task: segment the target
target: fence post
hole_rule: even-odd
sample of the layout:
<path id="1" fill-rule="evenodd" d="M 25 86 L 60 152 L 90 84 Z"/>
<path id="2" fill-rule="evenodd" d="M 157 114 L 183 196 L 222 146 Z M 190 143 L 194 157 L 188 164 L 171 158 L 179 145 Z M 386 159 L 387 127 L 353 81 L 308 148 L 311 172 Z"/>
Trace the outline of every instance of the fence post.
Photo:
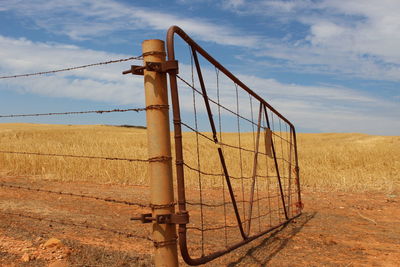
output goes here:
<path id="1" fill-rule="evenodd" d="M 149 169 L 151 193 L 152 218 L 159 214 L 170 214 L 174 213 L 174 196 L 172 174 L 172 168 L 171 151 L 167 86 L 166 73 L 151 71 L 144 69 L 144 78 L 146 107 L 153 107 L 146 111 L 149 162 Z M 153 221 L 152 230 L 152 236 L 155 248 L 154 259 L 156 266 L 178 266 L 176 224 L 159 224 Z M 144 63 L 149 62 L 165 62 L 166 53 L 163 40 L 145 40 L 142 44 L 142 48 Z"/>

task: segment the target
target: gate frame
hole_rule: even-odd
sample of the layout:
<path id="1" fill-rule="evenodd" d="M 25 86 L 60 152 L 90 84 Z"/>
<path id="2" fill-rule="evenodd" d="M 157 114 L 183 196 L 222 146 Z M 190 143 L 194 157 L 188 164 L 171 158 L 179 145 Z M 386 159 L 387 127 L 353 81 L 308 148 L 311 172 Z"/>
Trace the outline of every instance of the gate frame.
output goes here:
<path id="1" fill-rule="evenodd" d="M 177 26 L 171 26 L 167 33 L 167 51 L 168 61 L 175 61 L 174 40 L 175 33 L 184 40 L 191 48 L 194 55 L 198 52 L 207 60 L 222 72 L 234 82 L 252 96 L 257 99 L 264 108 L 265 113 L 267 108 L 288 124 L 293 138 L 295 162 L 295 177 L 298 190 L 298 207 L 299 213 L 291 218 L 288 217 L 285 205 L 284 209 L 287 220 L 266 230 L 251 236 L 245 234 L 241 230 L 243 240 L 225 249 L 214 252 L 208 255 L 197 258 L 192 258 L 189 254 L 187 243 L 187 230 L 186 223 L 180 224 L 178 230 L 179 240 L 179 244 L 182 257 L 187 264 L 192 265 L 198 265 L 203 264 L 223 255 L 263 235 L 291 222 L 294 219 L 300 216 L 302 207 L 300 186 L 297 147 L 296 134 L 294 125 L 258 95 L 249 88 L 203 49 L 180 28 Z M 189 214 L 186 208 L 183 153 L 182 134 L 180 108 L 177 80 L 177 70 L 169 72 L 169 79 L 170 83 L 174 130 L 176 164 L 178 204 L 179 213 Z M 279 175 L 279 169 L 276 160 L 274 146 L 272 146 L 279 183 L 281 183 Z M 222 151 L 218 150 L 223 168 L 224 166 Z M 224 171 L 227 181 L 229 188 L 229 175 Z M 235 211 L 240 224 L 240 217 L 235 209 Z M 281 189 L 281 196 L 284 202 L 282 188 Z M 210 112 L 207 113 L 210 117 Z"/>

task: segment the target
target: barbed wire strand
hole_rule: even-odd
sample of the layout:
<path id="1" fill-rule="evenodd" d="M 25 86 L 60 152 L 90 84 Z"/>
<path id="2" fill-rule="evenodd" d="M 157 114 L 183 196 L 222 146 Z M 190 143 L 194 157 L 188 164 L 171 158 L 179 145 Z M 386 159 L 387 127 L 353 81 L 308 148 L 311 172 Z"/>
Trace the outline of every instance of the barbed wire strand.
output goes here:
<path id="1" fill-rule="evenodd" d="M 80 224 L 72 222 L 69 222 L 61 220 L 57 220 L 40 217 L 24 214 L 13 212 L 9 212 L 2 210 L 0 213 L 1 213 L 13 216 L 35 220 L 53 223 L 67 226 L 71 226 L 83 228 L 92 229 L 109 232 L 129 238 L 134 238 L 141 239 L 149 241 L 153 241 L 152 240 L 151 238 L 147 236 L 143 236 L 132 233 L 128 233 L 116 230 L 103 227 L 100 226 L 100 227 L 92 225 L 84 224 Z"/>
<path id="2" fill-rule="evenodd" d="M 144 57 L 140 56 L 134 56 L 136 57 L 132 57 L 114 60 L 107 61 L 95 63 L 84 65 L 66 68 L 48 71 L 39 72 L 22 74 L 4 76 L 0 76 L 0 79 L 6 79 L 15 78 L 26 77 L 42 75 L 48 74 L 52 74 L 60 72 L 72 71 L 73 70 L 86 68 L 96 66 L 111 64 L 116 63 L 124 62 L 132 60 L 140 60 Z"/>
<path id="3" fill-rule="evenodd" d="M 122 109 L 102 110 L 98 110 L 80 111 L 60 112 L 41 113 L 23 114 L 16 114 L 0 115 L 0 118 L 6 118 L 25 117 L 44 116 L 65 115 L 85 114 L 89 114 L 93 113 L 98 114 L 108 113 L 121 112 L 131 112 L 129 111 L 138 112 L 145 111 L 149 109 L 150 108 L 130 108 L 128 109 Z"/>
<path id="4" fill-rule="evenodd" d="M 62 154 L 48 153 L 34 152 L 16 151 L 12 151 L 0 150 L 0 153 L 7 154 L 31 155 L 42 156 L 53 156 L 58 157 L 77 158 L 90 159 L 111 160 L 119 161 L 138 162 L 149 162 L 154 159 L 143 159 L 127 158 L 111 157 L 91 156 L 80 155 Z"/>
<path id="5" fill-rule="evenodd" d="M 33 188 L 25 186 L 12 185 L 3 183 L 0 183 L 0 187 L 15 189 L 20 189 L 30 191 L 48 193 L 60 195 L 64 195 L 69 196 L 78 197 L 86 199 L 91 199 L 108 202 L 122 204 L 130 206 L 136 206 L 144 208 L 145 207 L 150 207 L 150 205 L 142 204 L 144 203 L 126 201 L 124 200 L 118 200 L 110 198 L 104 198 L 100 197 L 74 193 L 71 192 L 55 191 L 45 189 L 37 188 Z"/>

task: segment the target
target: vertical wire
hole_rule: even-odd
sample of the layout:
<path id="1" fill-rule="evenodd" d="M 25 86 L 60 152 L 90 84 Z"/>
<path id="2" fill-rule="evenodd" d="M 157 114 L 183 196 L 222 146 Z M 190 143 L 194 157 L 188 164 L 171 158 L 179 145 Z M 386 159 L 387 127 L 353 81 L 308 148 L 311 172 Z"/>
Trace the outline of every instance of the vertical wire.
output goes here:
<path id="1" fill-rule="evenodd" d="M 265 135 L 264 138 L 264 146 L 263 147 L 262 143 L 263 134 L 265 134 L 265 129 L 264 112 L 264 105 L 262 105 L 261 113 L 260 130 L 260 137 L 259 145 L 265 149 L 265 139 Z M 268 180 L 268 178 L 263 178 L 259 177 L 262 182 L 261 184 L 260 182 L 261 193 L 260 195 L 263 200 L 263 202 L 267 202 L 266 198 L 269 198 L 268 194 L 266 194 L 267 190 L 266 184 Z M 261 163 L 263 159 L 261 157 L 265 157 L 266 151 L 266 149 L 265 152 L 264 156 L 261 153 L 259 162 L 260 162 L 260 171 L 261 175 L 265 176 L 265 173 L 264 168 L 268 166 Z M 266 215 L 265 211 L 267 207 L 263 203 L 262 208 L 263 208 L 262 213 Z M 263 218 L 264 223 L 267 219 L 264 215 Z M 259 148 L 260 150 L 258 151 L 263 151 Z"/>
<path id="2" fill-rule="evenodd" d="M 202 190 L 202 183 L 201 174 L 202 173 L 198 172 L 199 192 L 200 205 L 201 227 L 201 248 L 202 256 L 204 256 L 204 220 L 203 211 Z M 200 157 L 199 141 L 198 124 L 197 116 L 196 99 L 195 91 L 193 90 L 192 89 L 193 104 L 195 120 L 196 139 L 197 161 L 197 166 L 198 170 L 201 170 Z M 192 86 L 194 89 L 194 75 L 193 60 L 193 56 L 191 52 L 191 72 Z M 189 50 L 192 49 L 189 45 Z"/>
<path id="3" fill-rule="evenodd" d="M 259 187 L 259 180 L 257 176 L 256 179 L 256 187 L 257 201 L 258 213 L 259 229 L 260 233 L 261 231 L 261 220 L 260 213 L 261 215 L 260 210 L 260 204 Z"/>
<path id="4" fill-rule="evenodd" d="M 292 210 L 293 210 L 291 206 L 292 204 L 292 180 L 291 170 L 292 166 L 292 162 L 291 143 L 291 135 L 288 131 L 288 124 L 286 123 L 285 122 L 286 141 L 286 145 L 287 155 L 289 155 L 288 166 L 288 205 L 290 216 L 290 217 L 293 215 Z M 289 133 L 289 138 L 288 136 Z"/>
<path id="5" fill-rule="evenodd" d="M 281 167 L 280 165 L 282 172 L 281 177 L 283 190 L 282 191 L 284 195 L 284 200 L 285 198 L 285 191 L 287 192 L 286 186 L 287 184 L 287 180 L 285 174 L 285 165 L 286 165 L 284 153 L 283 144 L 283 136 L 282 131 L 281 118 L 279 118 L 280 139 L 281 153 Z M 289 202 L 288 201 L 288 196 L 286 196 L 286 200 L 285 203 Z M 287 210 L 287 207 L 284 208 Z"/>
<path id="6" fill-rule="evenodd" d="M 291 127 L 290 128 L 290 148 L 292 152 L 291 168 L 292 176 L 292 180 L 293 182 L 292 187 L 294 199 L 293 197 L 292 199 L 292 214 L 295 214 L 295 203 L 299 201 L 297 201 L 293 202 L 296 198 L 297 192 L 296 180 L 297 176 L 295 172 L 295 168 L 294 168 L 296 165 L 295 161 L 296 159 L 295 149 L 293 139 L 294 141 L 294 134 Z"/>
<path id="7" fill-rule="evenodd" d="M 291 176 L 290 171 L 290 164 L 291 158 L 290 151 L 288 145 L 289 141 L 287 132 L 288 128 L 287 129 L 287 124 L 285 121 L 284 126 L 284 133 L 286 138 L 284 139 L 285 143 L 284 145 L 285 153 L 287 156 L 287 162 L 286 160 L 287 169 L 286 167 L 287 173 L 287 197 L 288 195 L 287 208 L 288 216 L 291 217 L 291 212 L 290 214 L 291 207 L 290 209 L 291 197 L 291 187 L 290 189 L 291 184 L 290 180 Z"/>
<path id="8" fill-rule="evenodd" d="M 240 128 L 239 109 L 239 103 L 238 90 L 238 86 L 235 82 L 236 94 L 236 98 L 237 114 L 237 118 L 238 138 L 239 153 L 240 169 L 241 184 L 242 194 L 242 207 L 244 218 L 245 219 L 241 222 L 246 222 L 245 200 L 244 187 L 243 167 L 242 159 L 241 134 Z"/>
<path id="9" fill-rule="evenodd" d="M 256 153 L 256 144 L 255 135 L 254 120 L 253 109 L 252 98 L 250 94 L 249 95 L 250 106 L 251 112 L 252 132 L 253 134 L 253 150 L 255 155 Z M 256 191 L 257 197 L 258 215 L 258 221 L 259 231 L 261 231 L 260 214 L 259 202 L 258 185 L 258 180 L 256 175 L 255 180 Z M 257 168 L 257 166 L 253 166 L 256 168 Z M 249 218 L 250 220 L 252 219 L 250 218 Z M 257 156 L 256 154 L 255 156 Z"/>
<path id="10" fill-rule="evenodd" d="M 301 204 L 301 200 L 300 195 L 301 194 L 300 189 L 300 181 L 297 179 L 300 179 L 298 171 L 299 171 L 298 166 L 298 157 L 296 152 L 297 148 L 297 143 L 294 141 L 296 140 L 295 131 L 291 129 L 292 143 L 292 147 L 294 155 L 293 157 L 294 181 L 294 193 L 296 196 L 296 202 L 294 205 L 295 208 L 296 206 L 296 213 L 297 215 L 300 211 L 301 213 L 301 209 L 297 209 L 296 204 Z"/>
<path id="11" fill-rule="evenodd" d="M 269 214 L 270 222 L 270 226 L 272 226 L 272 218 L 271 203 L 271 199 L 270 184 L 270 180 L 268 166 L 268 160 L 267 151 L 264 151 L 267 153 L 263 156 L 265 157 L 266 167 L 267 186 L 268 190 L 267 189 L 268 197 Z M 265 119 L 266 121 L 263 123 L 266 123 L 268 116 L 267 110 L 265 107 Z M 265 144 L 265 149 L 267 149 L 266 145 Z"/>
<path id="12" fill-rule="evenodd" d="M 218 111 L 219 131 L 220 136 L 219 137 L 221 143 L 223 142 L 222 135 L 222 127 L 221 116 L 220 97 L 219 78 L 219 70 L 215 67 L 217 87 L 217 95 Z M 222 186 L 223 190 L 223 200 L 224 220 L 224 226 L 225 240 L 225 244 L 226 248 L 228 246 L 227 241 L 227 228 L 226 209 L 225 190 L 225 186 L 224 177 L 225 176 L 221 175 Z M 221 168 L 221 173 L 223 173 L 222 169 L 222 165 Z M 223 149 L 222 144 L 221 147 L 222 151 Z"/>
<path id="13" fill-rule="evenodd" d="M 281 222 L 281 213 L 279 201 L 280 190 L 279 189 L 279 183 L 277 180 L 276 185 L 276 189 L 277 195 L 276 193 L 277 203 L 277 208 L 278 218 L 278 222 Z M 273 144 L 276 149 L 275 143 L 276 145 L 275 130 L 274 116 L 273 112 L 271 112 L 272 130 L 273 135 L 272 133 Z M 278 180 L 278 171 L 280 170 L 276 170 L 276 177 Z M 275 158 L 277 154 L 278 153 L 275 153 Z M 275 160 L 277 160 L 276 158 Z M 279 169 L 279 166 L 278 167 Z"/>
<path id="14" fill-rule="evenodd" d="M 258 213 L 259 229 L 260 233 L 261 231 L 261 220 L 260 213 L 261 215 L 260 208 L 260 204 L 259 187 L 259 179 L 256 175 L 256 190 L 258 202 L 257 200 Z M 261 120 L 260 123 L 260 131 L 258 139 L 259 137 L 260 139 L 261 131 Z M 262 113 L 262 107 L 261 107 L 259 111 L 261 114 L 258 115 L 261 115 Z M 258 162 L 257 160 L 257 168 L 259 164 L 258 165 L 259 160 Z M 258 144 L 260 147 L 260 142 L 258 140 L 259 144 Z M 255 149 L 259 150 L 259 147 Z M 258 158 L 258 155 L 257 156 Z"/>
<path id="15" fill-rule="evenodd" d="M 292 178 L 292 183 L 291 187 L 292 195 L 291 199 L 292 211 L 293 216 L 295 213 L 293 212 L 294 210 L 293 202 L 295 194 L 295 177 L 296 177 L 293 171 L 295 165 L 294 162 L 295 157 L 294 152 L 293 140 L 292 129 L 293 128 L 289 127 L 289 133 L 290 139 L 289 148 L 291 152 L 291 153 L 290 170 L 292 174 L 291 176 Z"/>

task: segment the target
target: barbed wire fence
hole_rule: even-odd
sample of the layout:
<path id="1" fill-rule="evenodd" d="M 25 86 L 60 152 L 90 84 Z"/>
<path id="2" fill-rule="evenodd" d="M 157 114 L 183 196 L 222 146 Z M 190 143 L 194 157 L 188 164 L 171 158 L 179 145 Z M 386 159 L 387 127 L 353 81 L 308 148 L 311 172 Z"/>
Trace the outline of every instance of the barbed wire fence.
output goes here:
<path id="1" fill-rule="evenodd" d="M 4 190 L 15 190 L 48 194 L 68 197 L 86 200 L 98 201 L 141 208 L 149 208 L 151 205 L 142 201 L 132 201 L 79 193 L 60 190 L 52 190 L 41 187 L 16 184 L 0 178 L 0 187 Z M 129 238 L 151 241 L 150 235 L 144 235 L 139 233 L 125 232 L 114 229 L 87 223 L 88 222 L 76 222 L 72 220 L 66 220 L 62 218 L 50 218 L 47 216 L 41 216 L 37 214 L 31 214 L 28 212 L 19 212 L 16 210 L 12 210 L 1 208 L 0 213 L 6 215 L 21 218 L 27 220 L 32 220 L 88 229 L 93 229 L 110 233 Z M 119 161 L 141 163 L 145 163 L 163 160 L 159 158 L 152 158 L 148 159 L 142 158 L 116 157 L 56 153 L 35 151 L 20 151 L 4 149 L 0 147 L 0 154 L 16 155 L 23 156 L 56 157 L 94 160 L 113 161 Z M 81 115 L 84 114 L 95 114 L 100 115 L 104 114 L 117 113 L 134 112 L 139 113 L 154 109 L 162 109 L 166 107 L 158 105 L 154 105 L 142 108 L 131 108 L 119 109 L 121 108 L 76 111 L 38 113 L 16 114 L 0 114 L 0 119 L 9 118 L 24 118 L 31 117 L 54 116 Z M 0 76 L 0 80 L 11 79 L 18 79 L 35 76 L 39 76 L 45 78 L 50 76 L 47 75 L 99 66 L 136 60 L 142 60 L 143 56 L 136 56 L 134 57 L 124 58 L 71 67 L 46 71 L 11 75 L 6 75 Z"/>
<path id="2" fill-rule="evenodd" d="M 154 229 L 167 222 L 160 220 L 169 218 L 174 230 L 174 236 L 163 235 L 163 239 L 153 240 L 147 236 L 69 220 L 49 218 L 2 209 L 1 213 L 22 218 L 106 231 L 123 236 L 152 241 L 156 248 L 172 248 L 179 239 L 182 258 L 189 264 L 194 265 L 206 263 L 262 235 L 287 223 L 301 214 L 302 207 L 299 182 L 297 155 L 294 126 L 285 118 L 211 57 L 178 27 L 172 27 L 167 39 L 168 55 L 169 60 L 165 62 L 145 62 L 145 66 L 132 66 L 130 71 L 123 72 L 142 75 L 145 69 L 157 72 L 169 73 L 173 113 L 174 117 L 175 157 L 163 156 L 150 158 L 109 156 L 6 149 L 0 146 L 0 154 L 9 155 L 59 158 L 83 160 L 128 162 L 130 164 L 140 164 L 175 161 L 177 199 L 170 203 L 148 203 L 52 189 L 15 184 L 0 180 L 0 187 L 4 190 L 16 190 L 64 196 L 84 200 L 90 200 L 139 208 L 152 208 L 152 214 L 147 213 L 131 219 L 158 224 Z M 164 111 L 163 118 L 168 118 L 168 105 L 151 105 L 144 108 L 137 108 L 18 114 L 0 114 L 0 118 L 11 118 L 92 114 L 100 114 L 134 112 L 138 113 L 156 109 Z M 174 49 L 170 37 L 177 32 L 190 48 L 190 67 L 186 75 L 184 70 L 178 75 L 178 65 L 174 58 L 169 58 Z M 4 76 L 0 76 L 0 79 L 13 79 L 45 75 L 103 65 L 144 59 L 140 56 L 48 71 Z M 179 103 L 184 102 L 185 113 L 179 110 Z M 160 210 L 164 211 L 169 208 L 171 213 L 159 214 Z M 179 225 L 178 238 L 175 234 L 175 225 Z M 179 212 L 174 214 L 175 204 Z M 178 95 L 178 84 L 182 89 Z"/>

